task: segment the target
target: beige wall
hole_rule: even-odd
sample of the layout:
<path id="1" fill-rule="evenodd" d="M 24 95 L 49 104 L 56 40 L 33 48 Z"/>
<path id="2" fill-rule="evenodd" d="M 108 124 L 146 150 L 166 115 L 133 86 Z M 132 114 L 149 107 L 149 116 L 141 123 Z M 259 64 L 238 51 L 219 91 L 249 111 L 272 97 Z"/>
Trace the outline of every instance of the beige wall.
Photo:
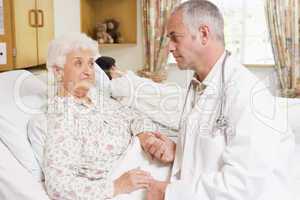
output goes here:
<path id="1" fill-rule="evenodd" d="M 117 63 L 121 68 L 126 69 L 137 70 L 144 64 L 144 60 L 143 47 L 144 49 L 143 41 L 142 24 L 141 1 L 137 0 L 137 31 L 138 29 L 137 38 L 137 43 L 135 46 L 125 47 L 117 47 L 119 48 L 111 47 L 106 47 L 100 50 L 102 55 L 111 56 L 117 59 Z M 54 8 L 55 36 L 60 35 L 69 31 L 80 31 L 80 0 L 54 0 Z M 273 76 L 273 68 L 248 68 L 253 72 L 261 78 L 268 76 Z M 178 72 L 173 72 L 176 68 L 172 66 L 169 68 L 171 80 L 176 79 L 180 79 L 178 76 L 183 74 L 178 74 Z"/>
<path id="2" fill-rule="evenodd" d="M 54 25 L 55 37 L 56 37 L 65 33 L 70 32 L 80 32 L 80 0 L 53 0 L 54 6 Z"/>
<path id="3" fill-rule="evenodd" d="M 144 62 L 143 46 L 142 25 L 141 1 L 137 0 L 137 32 L 138 30 L 137 37 L 137 44 L 132 46 L 110 47 L 105 47 L 100 50 L 101 55 L 116 57 L 117 63 L 120 67 L 124 69 L 128 69 L 136 71 L 138 69 L 143 66 Z M 55 33 L 55 37 L 65 33 L 70 32 L 80 32 L 80 0 L 54 0 L 54 13 Z"/>
<path id="4" fill-rule="evenodd" d="M 144 65 L 144 55 L 143 51 L 144 45 L 143 46 L 142 15 L 141 0 L 137 0 L 137 44 L 134 46 L 128 47 L 112 48 L 114 47 L 104 48 L 99 51 L 103 55 L 107 56 L 111 56 L 117 59 L 117 63 L 121 68 L 134 70 L 135 71 L 140 68 Z"/>

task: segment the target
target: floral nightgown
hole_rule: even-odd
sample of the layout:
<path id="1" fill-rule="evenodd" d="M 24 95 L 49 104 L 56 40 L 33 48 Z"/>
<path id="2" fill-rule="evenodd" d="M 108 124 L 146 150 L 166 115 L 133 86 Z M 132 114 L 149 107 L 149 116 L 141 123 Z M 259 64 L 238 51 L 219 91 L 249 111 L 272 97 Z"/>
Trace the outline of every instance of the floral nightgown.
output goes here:
<path id="1" fill-rule="evenodd" d="M 118 102 L 110 98 L 104 98 L 100 101 L 93 100 L 91 105 L 78 100 L 73 97 L 56 97 L 51 101 L 52 109 L 48 114 L 48 132 L 44 152 L 44 169 L 46 189 L 51 199 L 68 200 L 99 200 L 112 198 L 113 194 L 113 182 L 110 178 L 110 174 L 117 162 L 122 157 L 131 141 L 132 136 L 144 131 L 155 131 L 156 127 L 151 121 L 137 112 L 127 107 L 123 106 Z"/>

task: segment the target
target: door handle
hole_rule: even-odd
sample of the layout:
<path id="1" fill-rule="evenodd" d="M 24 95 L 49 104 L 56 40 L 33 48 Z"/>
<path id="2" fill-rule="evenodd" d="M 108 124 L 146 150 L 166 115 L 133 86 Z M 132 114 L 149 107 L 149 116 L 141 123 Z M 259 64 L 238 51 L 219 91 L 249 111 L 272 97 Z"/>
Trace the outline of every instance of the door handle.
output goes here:
<path id="1" fill-rule="evenodd" d="M 37 16 L 38 14 L 41 18 L 41 20 L 36 20 L 38 21 L 37 26 L 38 27 L 44 27 L 44 14 L 43 10 L 39 9 L 37 11 Z"/>
<path id="2" fill-rule="evenodd" d="M 30 9 L 28 13 L 28 18 L 29 26 L 32 27 L 37 27 L 37 13 L 35 9 Z M 34 20 L 32 19 L 34 18 Z M 32 17 L 33 15 L 33 18 Z"/>

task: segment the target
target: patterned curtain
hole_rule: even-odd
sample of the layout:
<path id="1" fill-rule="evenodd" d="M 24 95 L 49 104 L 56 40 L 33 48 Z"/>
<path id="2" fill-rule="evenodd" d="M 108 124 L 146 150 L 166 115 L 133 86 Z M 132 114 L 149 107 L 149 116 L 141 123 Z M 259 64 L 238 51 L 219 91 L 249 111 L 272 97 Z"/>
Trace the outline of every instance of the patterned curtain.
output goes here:
<path id="1" fill-rule="evenodd" d="M 140 75 L 152 78 L 155 81 L 162 81 L 165 77 L 165 66 L 167 62 L 168 54 L 168 50 L 166 47 L 167 43 L 166 32 L 166 26 L 167 20 L 171 12 L 174 7 L 180 0 L 142 0 L 143 14 L 143 24 L 144 34 L 145 52 L 146 64 L 143 69 L 139 71 Z"/>
<path id="2" fill-rule="evenodd" d="M 300 80 L 299 45 L 299 33 L 300 21 L 299 10 L 300 0 L 266 0 L 266 12 L 269 30 L 272 43 L 274 57 L 275 59 L 275 66 L 278 73 L 278 76 L 281 88 L 281 95 L 287 97 L 294 97 L 300 94 Z"/>

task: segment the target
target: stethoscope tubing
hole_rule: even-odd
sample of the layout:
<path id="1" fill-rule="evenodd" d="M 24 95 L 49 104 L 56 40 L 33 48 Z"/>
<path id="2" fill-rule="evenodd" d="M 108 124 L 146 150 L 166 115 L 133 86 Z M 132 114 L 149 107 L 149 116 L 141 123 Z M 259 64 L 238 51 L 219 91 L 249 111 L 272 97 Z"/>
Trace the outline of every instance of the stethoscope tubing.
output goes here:
<path id="1" fill-rule="evenodd" d="M 222 130 L 224 135 L 225 143 L 228 144 L 228 136 L 226 130 L 228 126 L 228 122 L 227 118 L 224 113 L 225 113 L 226 96 L 225 87 L 225 66 L 227 58 L 232 54 L 230 52 L 226 50 L 225 52 L 225 56 L 222 62 L 221 77 L 221 87 L 220 98 L 221 102 L 218 116 L 216 119 L 215 124 L 217 128 Z M 179 122 L 180 127 L 182 124 L 183 116 L 185 111 L 186 103 L 187 105 L 187 100 L 191 90 L 192 85 L 192 81 L 190 81 L 187 92 L 185 98 L 183 106 L 183 110 L 182 110 Z"/>

